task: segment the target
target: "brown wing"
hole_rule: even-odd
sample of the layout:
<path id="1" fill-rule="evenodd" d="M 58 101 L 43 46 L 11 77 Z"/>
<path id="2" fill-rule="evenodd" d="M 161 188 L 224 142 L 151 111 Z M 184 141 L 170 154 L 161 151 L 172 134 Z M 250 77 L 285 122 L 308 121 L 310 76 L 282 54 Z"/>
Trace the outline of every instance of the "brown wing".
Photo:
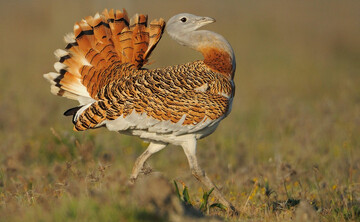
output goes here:
<path id="1" fill-rule="evenodd" d="M 124 77 L 119 80 L 107 85 L 100 90 L 98 96 L 99 100 L 80 112 L 79 116 L 75 117 L 75 129 L 80 131 L 106 124 L 113 120 L 120 121 L 116 130 L 125 130 L 129 127 L 136 129 L 152 128 L 157 132 L 171 131 L 186 132 L 206 126 L 220 120 L 227 115 L 229 110 L 234 91 L 234 87 L 229 79 L 222 75 L 211 71 L 203 62 L 199 61 L 183 65 L 148 71 L 149 70 L 139 70 L 131 76 Z M 128 68 L 123 65 L 122 69 Z"/>

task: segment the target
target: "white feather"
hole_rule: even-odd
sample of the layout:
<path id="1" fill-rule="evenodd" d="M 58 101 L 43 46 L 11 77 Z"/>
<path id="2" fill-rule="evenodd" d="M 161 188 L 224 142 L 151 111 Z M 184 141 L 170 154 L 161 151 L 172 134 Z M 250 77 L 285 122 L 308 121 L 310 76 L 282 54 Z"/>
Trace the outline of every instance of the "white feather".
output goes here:
<path id="1" fill-rule="evenodd" d="M 206 83 L 201 86 L 194 89 L 196 91 L 203 92 L 207 92 L 205 91 L 209 88 L 208 83 Z"/>
<path id="2" fill-rule="evenodd" d="M 66 51 L 61 49 L 58 49 L 54 51 L 55 56 L 59 59 L 64 56 L 69 55 L 69 52 Z"/>
<path id="3" fill-rule="evenodd" d="M 199 138 L 205 136 L 201 132 L 203 131 L 207 133 L 210 132 L 208 128 L 216 128 L 219 122 L 222 118 L 216 120 L 206 119 L 204 118 L 202 121 L 195 125 L 183 125 L 187 115 L 183 115 L 181 119 L 176 123 L 174 123 L 169 120 L 165 121 L 161 121 L 156 119 L 149 116 L 145 113 L 140 114 L 134 111 L 124 118 L 123 114 L 114 120 L 106 120 L 103 122 L 110 131 L 117 131 L 125 133 L 127 132 L 132 134 L 134 133 L 144 139 L 152 140 L 155 136 L 153 135 L 168 135 L 177 136 L 187 134 L 198 134 Z"/>
<path id="4" fill-rule="evenodd" d="M 54 82 L 54 78 L 55 79 L 59 76 L 61 75 L 58 73 L 53 72 L 49 72 L 49 73 L 43 75 L 44 78 L 48 80 L 51 84 L 57 84 Z"/>
<path id="5" fill-rule="evenodd" d="M 65 35 L 64 38 L 65 42 L 68 43 L 74 43 L 75 41 L 75 37 L 73 33 L 69 33 Z"/>
<path id="6" fill-rule="evenodd" d="M 85 110 L 90 106 L 92 105 L 92 103 L 88 103 L 90 104 L 85 105 L 79 109 L 76 113 L 74 117 L 74 119 L 76 122 L 79 117 L 84 111 Z"/>
<path id="7" fill-rule="evenodd" d="M 67 66 L 65 64 L 58 62 L 57 61 L 54 65 L 55 70 L 60 73 L 60 70 L 65 69 L 66 71 Z"/>
<path id="8" fill-rule="evenodd" d="M 81 60 L 82 65 L 87 66 L 92 66 L 88 60 L 84 57 L 82 57 Z"/>
<path id="9" fill-rule="evenodd" d="M 77 24 L 74 25 L 74 30 L 79 29 L 81 27 Z"/>
<path id="10" fill-rule="evenodd" d="M 94 19 L 96 19 L 100 18 L 100 14 L 98 13 L 96 13 L 94 17 Z"/>
<path id="11" fill-rule="evenodd" d="M 228 99 L 230 98 L 230 95 L 222 92 L 219 92 L 218 95 L 222 96 Z"/>

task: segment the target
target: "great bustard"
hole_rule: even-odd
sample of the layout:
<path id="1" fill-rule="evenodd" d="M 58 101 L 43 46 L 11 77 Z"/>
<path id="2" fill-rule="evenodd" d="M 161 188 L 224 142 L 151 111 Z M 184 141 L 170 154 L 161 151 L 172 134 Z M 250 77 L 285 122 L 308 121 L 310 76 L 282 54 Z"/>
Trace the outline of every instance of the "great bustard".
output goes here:
<path id="1" fill-rule="evenodd" d="M 216 20 L 210 18 L 184 13 L 173 16 L 167 23 L 167 33 L 179 43 L 192 48 L 202 53 L 204 60 L 173 66 L 151 70 L 141 69 L 163 34 L 165 23 L 163 19 L 154 20 L 147 24 L 147 15 L 135 15 L 130 21 L 126 11 L 113 10 L 109 11 L 105 9 L 102 14 L 97 14 L 93 17 L 89 16 L 74 25 L 74 32 L 65 36 L 66 46 L 65 50 L 57 49 L 55 53 L 59 60 L 54 66 L 56 71 L 43 75 L 51 84 L 51 93 L 79 101 L 80 106 L 67 110 L 64 115 L 73 115 L 74 130 L 81 131 L 105 126 L 110 130 L 137 136 L 151 143 L 142 155 L 137 159 L 133 168 L 130 180 L 134 183 L 146 161 L 151 155 L 165 148 L 167 144 L 181 145 L 186 155 L 193 175 L 209 189 L 214 188 L 213 194 L 230 210 L 236 211 L 232 204 L 226 200 L 199 165 L 196 156 L 196 148 L 197 140 L 214 132 L 221 120 L 225 118 L 230 112 L 235 89 L 233 80 L 235 69 L 235 56 L 230 44 L 219 34 L 209 31 L 197 29 Z"/>

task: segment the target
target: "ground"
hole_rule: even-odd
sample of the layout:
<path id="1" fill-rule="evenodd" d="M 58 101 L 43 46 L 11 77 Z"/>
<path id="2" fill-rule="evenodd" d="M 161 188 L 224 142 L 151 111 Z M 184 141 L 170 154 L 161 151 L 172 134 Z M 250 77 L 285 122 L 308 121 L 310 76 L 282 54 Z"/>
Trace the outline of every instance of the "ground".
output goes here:
<path id="1" fill-rule="evenodd" d="M 261 221 L 360 221 L 360 29 L 359 1 L 282 1 L 278 2 L 260 1 L 181 1 L 168 3 L 157 1 L 64 1 L 60 2 L 40 0 L 16 1 L 0 1 L 1 48 L 0 57 L 0 221 L 166 221 L 183 206 L 177 199 L 174 182 L 178 185 L 180 194 L 186 186 L 195 213 L 206 190 L 190 174 L 186 158 L 180 147 L 171 146 L 152 157 L 149 162 L 153 172 L 149 177 L 159 174 L 161 179 L 149 180 L 140 177 L 139 187 L 129 186 L 128 181 L 134 161 L 148 145 L 139 139 L 99 129 L 79 133 L 72 131 L 71 119 L 61 114 L 76 103 L 50 94 L 49 85 L 41 75 L 53 70 L 53 50 L 64 47 L 62 36 L 71 31 L 74 22 L 105 8 L 125 8 L 132 14 L 139 12 L 148 13 L 150 18 L 163 17 L 167 19 L 181 11 L 213 17 L 218 21 L 204 28 L 220 33 L 227 38 L 234 48 L 237 64 L 236 81 L 236 93 L 231 114 L 223 121 L 215 133 L 199 142 L 198 157 L 202 167 L 241 213 L 231 216 L 216 207 L 204 212 L 208 216 L 219 216 L 212 220 L 241 221 Z M 200 59 L 201 55 L 189 49 L 179 46 L 165 34 L 151 58 L 151 67 L 161 67 Z M 159 202 L 163 189 L 167 191 L 174 207 L 168 209 Z M 210 195 L 208 205 L 218 202 Z M 150 185 L 159 182 L 159 187 Z M 151 191 L 141 194 L 146 188 Z"/>

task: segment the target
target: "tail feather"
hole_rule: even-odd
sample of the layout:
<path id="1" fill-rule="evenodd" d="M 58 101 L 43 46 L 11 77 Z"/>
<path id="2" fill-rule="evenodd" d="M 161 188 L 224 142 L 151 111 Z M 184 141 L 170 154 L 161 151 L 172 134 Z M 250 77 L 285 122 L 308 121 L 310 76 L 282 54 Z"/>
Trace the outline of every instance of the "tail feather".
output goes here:
<path id="1" fill-rule="evenodd" d="M 130 63 L 131 59 L 131 56 L 133 52 L 132 39 L 132 30 L 127 26 L 128 27 L 124 27 L 122 31 L 119 35 L 120 48 L 119 49 L 121 54 L 121 58 L 124 63 Z"/>
<path id="2" fill-rule="evenodd" d="M 144 15 L 137 15 L 132 19 L 136 20 L 132 26 L 133 30 L 133 38 L 132 36 L 133 42 L 133 54 L 132 61 L 134 61 L 136 66 L 139 67 L 140 65 L 140 68 L 145 61 L 143 60 L 146 59 L 144 56 L 149 44 L 149 34 L 146 26 L 148 17 Z"/>
<path id="3" fill-rule="evenodd" d="M 134 69 L 138 69 L 145 65 L 152 51 L 160 39 L 164 30 L 165 24 L 164 19 L 153 20 L 148 27 L 148 19 L 146 15 L 135 15 L 130 22 L 128 15 L 124 8 L 122 13 L 120 10 L 109 10 L 105 9 L 101 14 L 96 13 L 94 17 L 89 16 L 80 21 L 75 23 L 73 33 L 67 34 L 64 38 L 67 44 L 65 50 L 59 49 L 54 52 L 59 61 L 54 66 L 57 73 L 53 72 L 43 75 L 51 84 L 51 92 L 54 94 L 76 100 L 83 104 L 95 101 L 97 94 L 102 87 L 114 78 L 118 78 L 122 74 L 109 71 L 116 64 L 130 63 Z"/>
<path id="4" fill-rule="evenodd" d="M 144 55 L 145 58 L 148 58 L 153 50 L 154 49 L 161 38 L 165 27 L 165 23 L 163 19 L 158 19 L 160 20 L 155 20 L 151 21 L 151 22 L 148 29 L 149 37 L 149 44 L 147 50 Z M 146 60 L 145 62 L 147 62 Z"/>

